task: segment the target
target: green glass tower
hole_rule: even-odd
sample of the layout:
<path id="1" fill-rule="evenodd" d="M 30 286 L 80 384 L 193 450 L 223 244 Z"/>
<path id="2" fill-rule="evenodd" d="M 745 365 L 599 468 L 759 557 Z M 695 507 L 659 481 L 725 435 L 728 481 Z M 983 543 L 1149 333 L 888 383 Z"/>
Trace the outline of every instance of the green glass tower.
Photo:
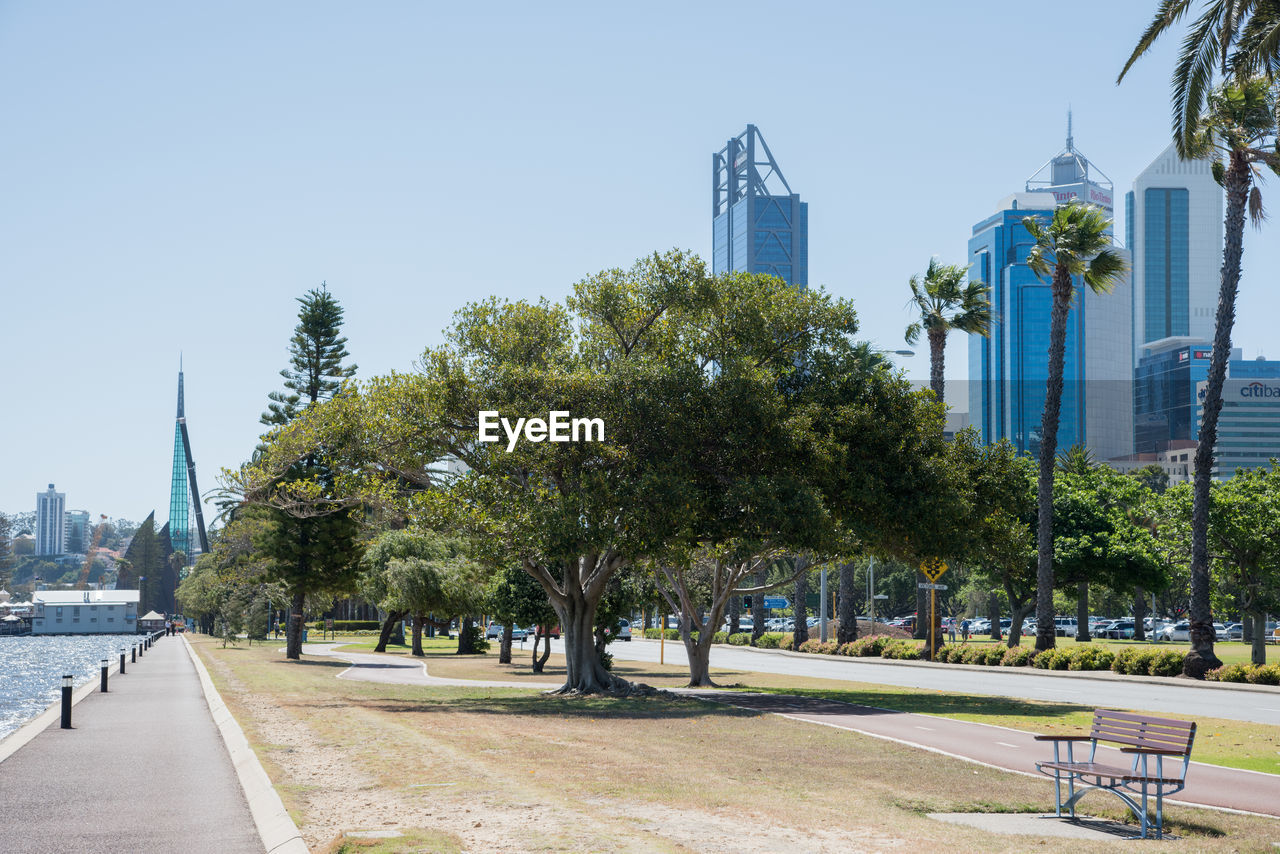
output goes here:
<path id="1" fill-rule="evenodd" d="M 187 428 L 184 408 L 184 378 L 180 361 L 175 430 L 168 531 L 174 551 L 181 551 L 186 555 L 188 563 L 193 563 L 197 552 L 208 552 L 208 543 L 200 503 L 196 475 Z M 196 538 L 193 538 L 192 524 L 194 520 Z"/>

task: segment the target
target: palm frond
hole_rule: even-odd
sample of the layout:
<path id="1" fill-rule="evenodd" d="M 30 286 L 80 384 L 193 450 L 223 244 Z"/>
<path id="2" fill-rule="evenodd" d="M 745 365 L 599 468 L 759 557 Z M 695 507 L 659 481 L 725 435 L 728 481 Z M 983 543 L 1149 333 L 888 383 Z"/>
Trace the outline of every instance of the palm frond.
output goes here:
<path id="1" fill-rule="evenodd" d="M 1201 116 L 1207 95 L 1211 88 L 1219 65 L 1225 61 L 1221 48 L 1219 28 L 1228 11 L 1231 0 L 1214 0 L 1192 26 L 1184 38 L 1182 50 L 1176 63 L 1172 80 L 1172 132 L 1179 154 L 1185 158 L 1191 156 L 1194 142 L 1194 129 Z"/>
<path id="2" fill-rule="evenodd" d="M 1158 38 L 1180 20 L 1187 10 L 1191 0 L 1162 0 L 1154 18 L 1139 40 L 1132 53 L 1119 74 L 1116 81 L 1118 85 L 1136 61 L 1147 52 Z"/>
<path id="3" fill-rule="evenodd" d="M 1251 188 L 1248 201 L 1248 210 L 1251 222 L 1255 227 L 1260 229 L 1266 217 L 1261 191 L 1255 182 Z"/>
<path id="4" fill-rule="evenodd" d="M 1086 271 L 1083 276 L 1084 281 L 1095 293 L 1110 292 L 1124 277 L 1128 270 L 1128 265 L 1120 253 L 1112 249 L 1106 249 L 1097 254 L 1089 263 Z"/>

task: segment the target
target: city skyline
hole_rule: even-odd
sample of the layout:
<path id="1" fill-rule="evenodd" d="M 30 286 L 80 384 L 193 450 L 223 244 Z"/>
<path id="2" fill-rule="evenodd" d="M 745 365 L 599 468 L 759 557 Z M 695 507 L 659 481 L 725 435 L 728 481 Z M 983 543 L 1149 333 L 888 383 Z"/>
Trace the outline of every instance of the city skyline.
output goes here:
<path id="1" fill-rule="evenodd" d="M 246 460 L 256 443 L 267 393 L 279 389 L 299 294 L 325 280 L 346 311 L 349 348 L 363 378 L 409 368 L 465 301 L 487 297 L 561 299 L 578 279 L 654 251 L 685 246 L 712 262 L 713 237 L 706 213 L 706 157 L 735 129 L 757 125 L 810 210 L 808 284 L 856 300 L 865 339 L 897 350 L 910 317 L 905 282 L 936 254 L 946 263 L 964 262 L 970 228 L 1060 145 L 1070 105 L 1076 141 L 1123 188 L 1169 144 L 1167 83 L 1176 43 L 1159 43 L 1118 88 L 1114 76 L 1148 21 L 1147 8 L 1083 2 L 1078 23 L 1063 23 L 1046 7 L 1012 17 L 997 3 L 979 10 L 937 4 L 923 28 L 909 11 L 815 2 L 773 27 L 782 69 L 703 97 L 699 85 L 724 74 L 720 57 L 704 49 L 709 32 L 743 40 L 763 3 L 608 10 L 574 3 L 547 10 L 434 11 L 399 3 L 359 10 L 343 6 L 179 8 L 143 3 L 119 14 L 87 4 L 13 3 L 0 10 L 0 100 L 13 129 L 0 144 L 0 166 L 9 190 L 0 199 L 1 268 L 7 321 L 0 353 L 17 370 L 0 430 L 0 510 L 28 513 L 32 494 L 52 480 L 76 496 L 75 505 L 135 520 L 169 505 L 173 364 L 185 350 L 194 459 L 207 493 L 221 468 Z M 1270 226 L 1247 234 L 1236 343 L 1248 360 L 1265 351 L 1280 246 Z M 1091 48 L 1070 77 L 1010 75 L 1008 68 L 1042 64 L 1045 31 Z M 966 341 L 952 336 L 947 379 L 967 377 Z M 928 354 L 896 360 L 914 379 L 928 376 Z M 908 37 L 929 62 L 903 64 Z M 21 370 L 40 352 L 42 372 Z"/>

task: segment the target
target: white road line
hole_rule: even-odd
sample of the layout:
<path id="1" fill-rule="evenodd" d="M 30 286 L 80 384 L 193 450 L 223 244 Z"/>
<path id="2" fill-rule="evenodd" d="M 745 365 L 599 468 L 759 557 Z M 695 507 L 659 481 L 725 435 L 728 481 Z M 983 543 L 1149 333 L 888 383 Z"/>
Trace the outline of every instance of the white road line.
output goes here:
<path id="1" fill-rule="evenodd" d="M 930 731 L 934 731 L 934 728 L 927 727 L 917 725 L 914 727 L 921 730 Z"/>
<path id="2" fill-rule="evenodd" d="M 996 744 L 1007 747 L 1016 749 L 1020 749 L 1021 746 L 1003 742 L 995 742 Z"/>

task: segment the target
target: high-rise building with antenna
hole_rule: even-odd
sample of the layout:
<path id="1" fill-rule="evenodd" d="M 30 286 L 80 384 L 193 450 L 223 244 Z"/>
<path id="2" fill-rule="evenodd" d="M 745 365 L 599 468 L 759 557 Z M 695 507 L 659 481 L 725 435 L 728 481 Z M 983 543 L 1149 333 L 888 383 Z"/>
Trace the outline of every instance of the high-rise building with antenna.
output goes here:
<path id="1" fill-rule="evenodd" d="M 180 368 L 178 376 L 178 387 L 168 533 L 173 549 L 185 553 L 188 563 L 193 562 L 196 554 L 208 551 L 208 546 L 195 470 L 185 416 L 184 387 L 184 377 L 180 358 Z M 194 533 L 191 526 L 194 520 L 195 526 Z"/>
<path id="2" fill-rule="evenodd" d="M 775 276 L 804 289 L 808 280 L 807 205 L 791 189 L 758 129 L 748 124 L 746 130 L 728 141 L 725 147 L 713 155 L 713 272 L 717 274 L 729 272 L 761 273 Z"/>
<path id="3" fill-rule="evenodd" d="M 969 336 L 969 417 L 987 443 L 1008 438 L 1019 451 L 1038 455 L 1046 390 L 1052 295 L 1050 282 L 1041 280 L 1026 263 L 1034 242 L 1022 221 L 1029 215 L 1047 223 L 1056 207 L 1077 199 L 1100 206 L 1111 216 L 1114 198 L 1112 182 L 1075 147 L 1069 113 L 1065 147 L 1025 181 L 1025 192 L 1015 193 L 998 202 L 996 212 L 974 225 L 969 243 L 970 276 L 989 285 L 994 319 L 989 337 Z M 1108 294 L 1095 294 L 1076 277 L 1074 299 L 1067 318 L 1063 388 L 1057 444 L 1062 450 L 1076 443 L 1085 444 L 1099 460 L 1132 453 L 1132 383 L 1133 359 L 1130 281 L 1127 277 Z"/>

